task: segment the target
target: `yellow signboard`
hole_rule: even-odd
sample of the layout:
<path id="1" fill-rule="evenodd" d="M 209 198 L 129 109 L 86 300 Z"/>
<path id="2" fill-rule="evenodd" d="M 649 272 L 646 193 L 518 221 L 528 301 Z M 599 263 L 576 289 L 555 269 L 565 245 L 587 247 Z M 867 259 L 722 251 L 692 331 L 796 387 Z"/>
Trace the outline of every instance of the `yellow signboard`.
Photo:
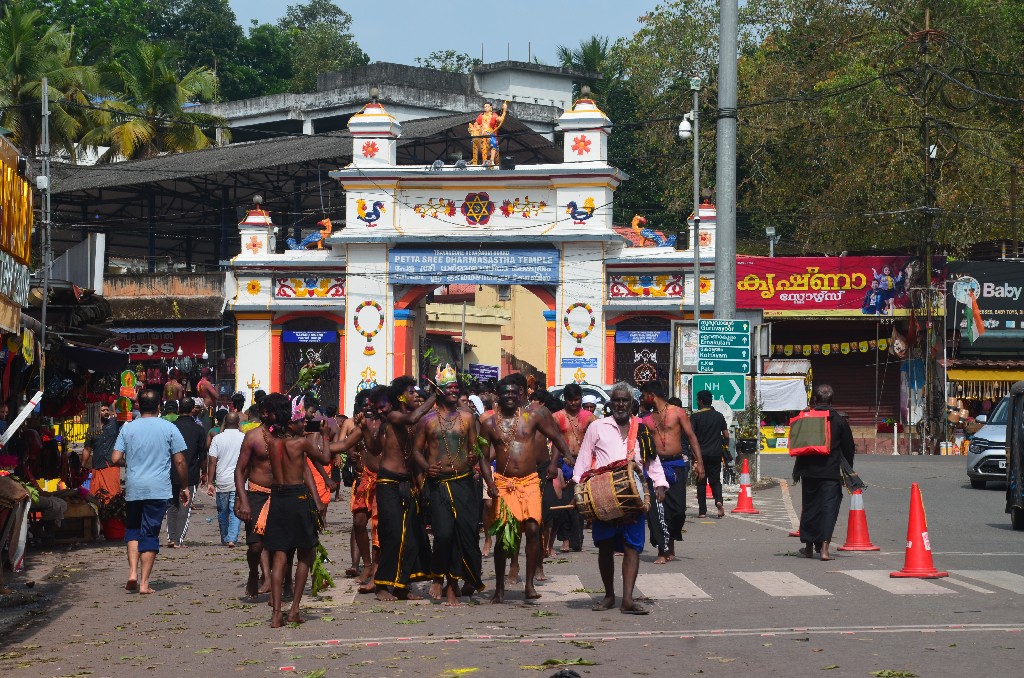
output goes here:
<path id="1" fill-rule="evenodd" d="M 33 219 L 32 189 L 25 177 L 18 172 L 19 152 L 7 139 L 0 139 L 0 249 L 9 254 L 20 264 L 29 264 L 31 255 L 30 247 Z"/>

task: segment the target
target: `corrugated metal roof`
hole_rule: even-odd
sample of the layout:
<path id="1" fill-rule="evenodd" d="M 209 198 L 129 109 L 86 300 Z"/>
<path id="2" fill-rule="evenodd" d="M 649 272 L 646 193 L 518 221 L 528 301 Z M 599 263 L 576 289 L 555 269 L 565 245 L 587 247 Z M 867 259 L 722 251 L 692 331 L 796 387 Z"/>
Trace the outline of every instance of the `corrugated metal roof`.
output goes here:
<path id="1" fill-rule="evenodd" d="M 139 185 L 216 174 L 238 173 L 313 161 L 333 161 L 338 167 L 351 161 L 352 139 L 348 130 L 314 135 L 298 135 L 234 144 L 184 153 L 169 154 L 151 158 L 95 166 L 53 164 L 53 195 L 69 194 L 78 191 Z M 431 146 L 439 140 L 430 138 L 450 130 L 454 133 L 447 140 L 469 149 L 468 130 L 464 127 L 477 116 L 471 112 L 414 120 L 403 123 L 404 132 L 398 143 L 400 148 L 428 142 Z M 512 144 L 540 155 L 545 162 L 560 162 L 563 156 L 560 149 L 519 120 L 508 118 L 502 128 L 502 136 L 513 140 Z"/>

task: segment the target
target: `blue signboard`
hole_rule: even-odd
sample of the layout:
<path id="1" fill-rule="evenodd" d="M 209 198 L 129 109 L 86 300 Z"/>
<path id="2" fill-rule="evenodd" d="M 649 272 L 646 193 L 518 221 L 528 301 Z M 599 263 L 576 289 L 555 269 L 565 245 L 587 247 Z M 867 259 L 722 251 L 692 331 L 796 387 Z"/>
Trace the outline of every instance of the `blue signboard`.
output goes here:
<path id="1" fill-rule="evenodd" d="M 336 343 L 338 340 L 338 335 L 336 331 L 300 331 L 284 330 L 282 333 L 282 341 L 285 343 Z"/>
<path id="2" fill-rule="evenodd" d="M 500 370 L 499 366 L 471 363 L 468 366 L 468 371 L 470 375 L 479 381 L 483 382 L 489 380 L 498 380 L 500 377 Z"/>
<path id="3" fill-rule="evenodd" d="M 562 358 L 561 363 L 561 368 L 573 368 L 596 369 L 598 366 L 598 358 L 573 357 Z"/>
<path id="4" fill-rule="evenodd" d="M 559 251 L 553 248 L 518 248 L 496 249 L 462 248 L 403 248 L 389 249 L 389 282 L 393 284 L 421 285 L 464 284 L 553 284 L 559 282 Z"/>
<path id="5" fill-rule="evenodd" d="M 621 344 L 667 344 L 671 343 L 671 332 L 667 331 L 616 331 L 615 336 L 615 342 Z"/>

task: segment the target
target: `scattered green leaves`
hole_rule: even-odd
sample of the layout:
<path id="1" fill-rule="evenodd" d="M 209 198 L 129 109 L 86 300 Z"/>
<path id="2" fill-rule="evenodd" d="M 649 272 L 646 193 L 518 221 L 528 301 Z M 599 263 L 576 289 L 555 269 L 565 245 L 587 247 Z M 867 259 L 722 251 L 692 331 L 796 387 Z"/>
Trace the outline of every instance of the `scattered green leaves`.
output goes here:
<path id="1" fill-rule="evenodd" d="M 548 659 L 539 665 L 521 665 L 520 668 L 530 670 L 545 670 L 557 666 L 594 666 L 600 663 L 587 660 L 581 657 L 573 659 Z"/>
<path id="2" fill-rule="evenodd" d="M 235 624 L 235 627 L 240 628 L 249 628 L 261 626 L 263 624 L 262 620 L 257 619 L 253 619 L 248 621 Z"/>
<path id="3" fill-rule="evenodd" d="M 537 610 L 533 612 L 532 616 L 537 617 L 545 617 L 558 616 L 558 613 L 548 611 L 544 610 Z"/>

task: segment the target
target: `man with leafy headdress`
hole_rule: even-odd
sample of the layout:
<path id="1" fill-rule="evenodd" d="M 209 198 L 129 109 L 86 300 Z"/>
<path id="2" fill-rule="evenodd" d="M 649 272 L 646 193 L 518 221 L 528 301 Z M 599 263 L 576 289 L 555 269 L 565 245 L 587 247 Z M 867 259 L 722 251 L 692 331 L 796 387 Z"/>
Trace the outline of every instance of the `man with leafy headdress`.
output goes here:
<path id="1" fill-rule="evenodd" d="M 450 365 L 437 369 L 436 384 L 442 392 L 438 407 L 425 415 L 418 428 L 412 449 L 413 457 L 418 467 L 427 474 L 426 488 L 431 514 L 431 528 L 434 540 L 431 567 L 432 572 L 439 577 L 447 577 L 446 605 L 459 606 L 458 580 L 463 581 L 461 595 L 469 595 L 484 588 L 481 575 L 482 561 L 478 535 L 481 499 L 479 489 L 473 479 L 473 468 L 480 462 L 475 453 L 477 436 L 476 421 L 471 411 L 458 407 L 462 390 L 456 372 Z M 497 490 L 491 477 L 489 464 L 478 464 L 490 496 L 497 497 Z M 433 597 L 440 599 L 441 588 L 437 579 L 430 592 Z"/>

